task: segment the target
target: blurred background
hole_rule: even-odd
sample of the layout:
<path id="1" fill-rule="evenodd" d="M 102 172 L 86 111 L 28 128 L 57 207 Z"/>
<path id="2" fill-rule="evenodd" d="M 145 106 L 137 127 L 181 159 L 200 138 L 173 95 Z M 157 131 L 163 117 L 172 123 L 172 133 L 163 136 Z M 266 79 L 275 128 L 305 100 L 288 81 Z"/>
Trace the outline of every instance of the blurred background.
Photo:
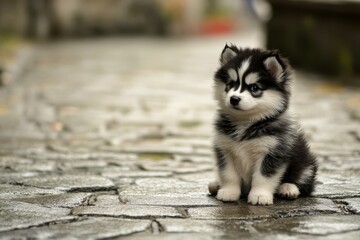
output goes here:
<path id="1" fill-rule="evenodd" d="M 360 82 L 360 0 L 91 0 L 0 0 L 0 234 L 12 234 L 9 239 L 67 238 L 110 238 L 109 231 L 143 231 L 138 225 L 110 225 L 102 230 L 104 215 L 139 223 L 139 219 L 161 219 L 144 226 L 144 235 L 176 229 L 208 231 L 218 239 L 221 234 L 236 234 L 224 239 L 239 239 L 242 230 L 254 234 L 263 231 L 254 224 L 262 224 L 264 230 L 285 229 L 289 235 L 272 235 L 276 239 L 293 239 L 299 234 L 301 239 L 316 239 L 314 234 L 349 233 L 355 235 L 332 238 L 349 239 L 360 236 L 353 221 L 359 212 L 360 166 L 360 93 L 358 86 Z M 242 47 L 261 47 L 280 50 L 296 69 L 295 89 L 291 104 L 303 127 L 311 148 L 319 159 L 319 186 L 314 198 L 291 202 L 255 211 L 242 202 L 240 218 L 232 205 L 222 204 L 207 196 L 207 183 L 214 178 L 212 142 L 214 117 L 216 106 L 213 96 L 213 74 L 219 66 L 219 56 L 227 41 Z M 101 217 L 90 225 L 80 216 Z M 167 239 L 199 239 L 188 234 Z M 261 235 L 258 239 L 271 239 L 271 235 Z M 84 197 L 69 197 L 70 192 Z M 225 220 L 220 225 L 212 219 Z M 57 213 L 62 207 L 66 216 Z M 18 201 L 33 205 L 26 207 Z M 97 230 L 101 235 L 90 235 Z M 169 220 L 164 226 L 161 220 Z M 3 197 L 10 200 L 4 204 Z M 157 205 L 165 208 L 152 208 Z"/>
<path id="2" fill-rule="evenodd" d="M 195 1 L 185 0 L 108 0 L 100 1 L 92 0 L 88 1 L 84 0 L 65 1 L 57 0 L 5 0 L 0 3 L 1 15 L 1 32 L 14 34 L 42 39 L 47 39 L 61 37 L 84 37 L 104 35 L 123 35 L 127 34 L 169 36 L 185 36 L 199 34 L 212 34 L 227 33 L 239 30 L 252 12 L 254 3 L 266 4 L 262 1 L 204 0 Z M 267 4 L 262 12 L 268 16 L 269 12 Z"/>
<path id="3" fill-rule="evenodd" d="M 209 37 L 216 35 L 222 35 L 240 33 L 255 29 L 260 29 L 265 34 L 260 41 L 263 46 L 274 49 L 279 49 L 285 56 L 289 57 L 295 66 L 312 71 L 342 77 L 348 80 L 360 74 L 360 1 L 356 0 L 295 0 L 286 1 L 276 0 L 199 0 L 195 1 L 185 0 L 74 0 L 70 1 L 52 0 L 0 0 L 0 48 L 1 64 L 4 68 L 21 38 L 39 41 L 51 41 L 64 38 L 86 38 L 102 36 L 126 36 L 130 35 L 145 36 L 154 36 L 163 38 L 204 36 Z"/>

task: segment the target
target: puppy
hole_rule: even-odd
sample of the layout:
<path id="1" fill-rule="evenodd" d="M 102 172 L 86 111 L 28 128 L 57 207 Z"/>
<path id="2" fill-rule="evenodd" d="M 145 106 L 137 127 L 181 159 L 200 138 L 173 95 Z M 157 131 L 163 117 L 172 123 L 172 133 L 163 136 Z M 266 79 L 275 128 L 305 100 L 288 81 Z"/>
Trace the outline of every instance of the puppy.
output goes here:
<path id="1" fill-rule="evenodd" d="M 218 110 L 215 125 L 214 151 L 218 170 L 218 180 L 209 183 L 209 190 L 212 195 L 216 195 L 217 199 L 225 202 L 238 200 L 241 194 L 247 195 L 248 203 L 255 205 L 266 205 L 273 204 L 273 195 L 276 193 L 283 198 L 294 199 L 301 195 L 308 196 L 313 192 L 317 168 L 317 162 L 315 157 L 310 151 L 299 125 L 288 110 L 292 83 L 291 68 L 287 60 L 280 56 L 278 52 L 258 49 L 240 49 L 233 45 L 226 45 L 221 54 L 219 68 L 215 74 L 215 96 L 218 106 Z"/>

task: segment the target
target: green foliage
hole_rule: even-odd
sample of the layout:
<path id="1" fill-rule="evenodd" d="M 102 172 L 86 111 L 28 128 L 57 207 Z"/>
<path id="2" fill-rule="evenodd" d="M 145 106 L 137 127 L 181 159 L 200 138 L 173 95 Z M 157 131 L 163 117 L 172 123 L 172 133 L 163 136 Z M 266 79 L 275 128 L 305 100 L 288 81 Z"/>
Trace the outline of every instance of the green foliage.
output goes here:
<path id="1" fill-rule="evenodd" d="M 338 50 L 338 61 L 340 74 L 345 75 L 347 76 L 352 74 L 353 72 L 353 57 L 351 52 L 349 48 L 345 46 L 340 46 Z"/>

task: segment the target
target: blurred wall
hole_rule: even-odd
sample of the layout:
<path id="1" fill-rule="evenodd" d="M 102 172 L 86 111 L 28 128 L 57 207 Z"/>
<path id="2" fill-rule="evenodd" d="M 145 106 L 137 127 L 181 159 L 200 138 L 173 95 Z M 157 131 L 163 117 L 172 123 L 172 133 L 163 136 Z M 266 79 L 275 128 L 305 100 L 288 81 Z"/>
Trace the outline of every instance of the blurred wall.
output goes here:
<path id="1" fill-rule="evenodd" d="M 27 21 L 27 13 L 26 15 L 27 1 L 25 0 L 1 0 L 0 3 L 0 32 L 3 33 L 12 33 L 25 34 L 26 25 Z"/>
<path id="2" fill-rule="evenodd" d="M 89 36 L 121 33 L 124 34 L 154 34 L 158 35 L 171 34 L 179 35 L 184 34 L 195 34 L 203 32 L 225 32 L 234 31 L 238 27 L 239 9 L 242 6 L 241 1 L 226 0 L 198 0 L 194 1 L 188 0 L 73 0 L 69 1 L 61 0 L 0 0 L 0 33 L 5 33 L 22 35 L 44 39 L 52 37 L 67 36 Z"/>
<path id="3" fill-rule="evenodd" d="M 334 76 L 349 77 L 360 76 L 360 1 L 349 0 L 347 1 L 325 0 L 321 1 L 293 0 L 281 1 L 283 0 L 270 0 L 273 10 L 273 18 L 268 22 L 267 33 L 267 48 L 278 49 L 292 61 L 293 65 L 308 70 L 318 72 Z"/>

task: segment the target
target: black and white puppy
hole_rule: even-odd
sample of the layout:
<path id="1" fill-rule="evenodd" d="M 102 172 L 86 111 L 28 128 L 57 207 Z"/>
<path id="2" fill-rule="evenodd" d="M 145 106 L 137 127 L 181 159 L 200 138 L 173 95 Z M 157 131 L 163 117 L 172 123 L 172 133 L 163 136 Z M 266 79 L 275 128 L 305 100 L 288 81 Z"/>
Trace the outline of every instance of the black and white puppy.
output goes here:
<path id="1" fill-rule="evenodd" d="M 218 170 L 218 180 L 209 183 L 209 190 L 212 195 L 216 195 L 217 199 L 223 201 L 237 201 L 241 194 L 248 195 L 248 203 L 255 205 L 266 205 L 273 204 L 273 195 L 276 193 L 285 198 L 294 199 L 300 195 L 307 196 L 313 192 L 317 166 L 316 158 L 310 151 L 299 125 L 290 113 L 288 109 L 291 92 L 292 81 L 291 76 L 291 68 L 287 60 L 279 55 L 277 51 L 272 51 L 256 49 L 239 49 L 233 45 L 226 45 L 221 54 L 220 61 L 221 65 L 215 74 L 215 98 L 219 106 L 215 127 L 216 133 L 214 141 L 214 149 Z"/>

